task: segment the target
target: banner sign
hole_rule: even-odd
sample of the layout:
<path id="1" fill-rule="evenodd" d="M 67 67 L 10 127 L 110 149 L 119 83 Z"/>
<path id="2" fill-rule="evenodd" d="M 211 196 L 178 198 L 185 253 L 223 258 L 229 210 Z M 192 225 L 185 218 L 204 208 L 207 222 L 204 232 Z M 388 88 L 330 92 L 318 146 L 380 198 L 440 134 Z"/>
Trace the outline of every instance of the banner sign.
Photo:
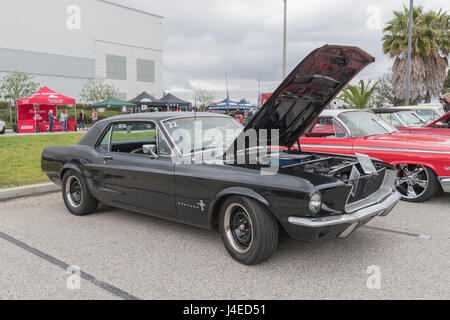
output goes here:
<path id="1" fill-rule="evenodd" d="M 19 122 L 25 120 L 34 120 L 35 116 L 35 112 L 36 114 L 36 120 L 39 121 L 48 121 L 48 114 L 50 110 L 54 110 L 53 111 L 54 116 L 56 113 L 56 106 L 52 105 L 39 105 L 37 109 L 36 108 L 35 110 L 33 105 L 29 104 L 30 105 L 22 105 L 18 107 L 18 118 Z"/>

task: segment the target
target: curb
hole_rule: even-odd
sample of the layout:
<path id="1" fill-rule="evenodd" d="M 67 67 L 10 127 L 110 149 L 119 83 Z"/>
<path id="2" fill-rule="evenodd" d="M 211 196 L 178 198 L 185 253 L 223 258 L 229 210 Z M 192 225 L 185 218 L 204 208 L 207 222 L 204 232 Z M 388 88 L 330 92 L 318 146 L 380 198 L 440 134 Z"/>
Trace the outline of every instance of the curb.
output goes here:
<path id="1" fill-rule="evenodd" d="M 0 201 L 10 200 L 21 197 L 38 195 L 46 193 L 61 191 L 61 187 L 53 183 L 45 183 L 43 184 L 39 184 L 26 186 L 0 190 Z"/>

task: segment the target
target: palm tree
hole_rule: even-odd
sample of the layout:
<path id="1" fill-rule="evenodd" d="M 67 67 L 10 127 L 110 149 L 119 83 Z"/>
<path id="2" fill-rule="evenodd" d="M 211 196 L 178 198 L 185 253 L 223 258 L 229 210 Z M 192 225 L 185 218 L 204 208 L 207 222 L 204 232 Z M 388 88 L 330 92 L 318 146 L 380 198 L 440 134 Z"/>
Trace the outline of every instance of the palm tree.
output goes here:
<path id="1" fill-rule="evenodd" d="M 367 84 L 362 80 L 359 81 L 359 86 L 348 84 L 337 99 L 342 101 L 353 108 L 361 109 L 365 109 L 369 107 L 369 102 L 371 99 L 373 93 L 378 84 L 378 81 L 372 86 L 370 86 L 372 80 L 369 80 Z"/>
<path id="2" fill-rule="evenodd" d="M 446 76 L 450 46 L 449 36 L 450 34 L 450 16 L 440 10 L 437 12 L 431 11 L 423 12 L 423 8 L 419 7 L 413 9 L 413 24 L 411 62 L 411 75 L 409 95 L 413 101 L 419 97 L 424 96 L 427 103 L 431 101 L 431 96 L 438 96 L 441 90 Z M 382 39 L 384 53 L 395 59 L 392 67 L 394 92 L 398 99 L 403 98 L 405 91 L 406 68 L 407 62 L 408 38 L 409 10 L 405 7 L 403 12 L 394 12 L 394 17 L 383 30 L 385 34 Z"/>

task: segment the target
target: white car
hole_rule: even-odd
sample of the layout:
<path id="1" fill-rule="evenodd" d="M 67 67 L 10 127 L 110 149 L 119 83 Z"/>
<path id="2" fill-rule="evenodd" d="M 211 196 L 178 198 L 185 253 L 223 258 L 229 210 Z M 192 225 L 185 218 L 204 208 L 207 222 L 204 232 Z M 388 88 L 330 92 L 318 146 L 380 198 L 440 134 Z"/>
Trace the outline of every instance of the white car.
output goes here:
<path id="1" fill-rule="evenodd" d="M 0 134 L 5 134 L 6 129 L 6 125 L 5 122 L 0 120 Z"/>

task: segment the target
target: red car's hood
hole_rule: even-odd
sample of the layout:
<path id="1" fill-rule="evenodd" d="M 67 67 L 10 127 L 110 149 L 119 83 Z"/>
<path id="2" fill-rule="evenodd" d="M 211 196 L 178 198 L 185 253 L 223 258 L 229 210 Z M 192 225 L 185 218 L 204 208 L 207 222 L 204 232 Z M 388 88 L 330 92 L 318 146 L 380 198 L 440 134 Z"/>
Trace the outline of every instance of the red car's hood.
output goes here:
<path id="1" fill-rule="evenodd" d="M 450 151 L 450 137 L 421 134 L 411 134 L 400 132 L 396 132 L 396 133 L 372 136 L 361 138 L 355 138 L 359 141 L 355 141 L 354 144 L 360 144 L 365 146 L 388 147 L 421 150 L 444 151 Z"/>

